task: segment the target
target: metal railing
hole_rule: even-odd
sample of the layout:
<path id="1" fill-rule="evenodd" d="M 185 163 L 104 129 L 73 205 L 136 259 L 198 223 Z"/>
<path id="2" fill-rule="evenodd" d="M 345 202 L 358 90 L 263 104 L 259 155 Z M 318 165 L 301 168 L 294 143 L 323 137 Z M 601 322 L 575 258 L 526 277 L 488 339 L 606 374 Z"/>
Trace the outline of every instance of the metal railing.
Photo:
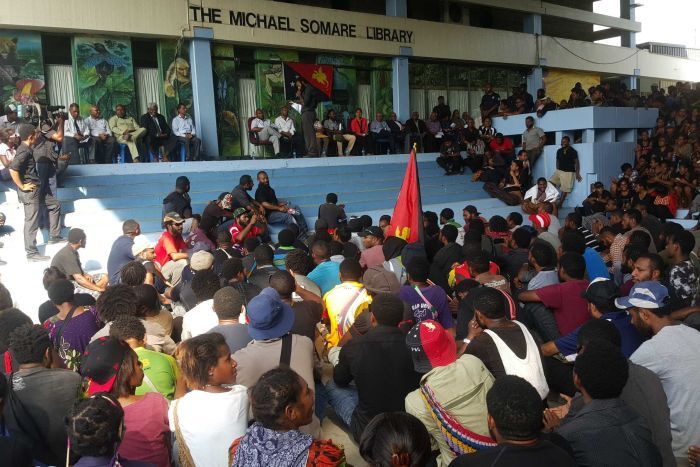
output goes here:
<path id="1" fill-rule="evenodd" d="M 637 45 L 639 48 L 646 49 L 651 53 L 687 59 L 696 61 L 700 61 L 700 49 L 690 48 L 681 45 L 657 43 L 645 43 Z"/>

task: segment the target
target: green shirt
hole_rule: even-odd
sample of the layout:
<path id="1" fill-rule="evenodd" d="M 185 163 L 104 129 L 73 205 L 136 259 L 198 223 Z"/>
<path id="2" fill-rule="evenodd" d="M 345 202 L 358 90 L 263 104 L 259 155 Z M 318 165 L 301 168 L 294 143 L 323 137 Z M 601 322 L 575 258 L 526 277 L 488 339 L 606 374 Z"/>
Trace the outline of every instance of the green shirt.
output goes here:
<path id="1" fill-rule="evenodd" d="M 144 380 L 141 385 L 136 390 L 136 395 L 143 395 L 149 392 L 158 392 L 168 400 L 172 400 L 175 392 L 176 380 L 179 374 L 176 362 L 174 358 L 168 355 L 141 347 L 134 349 L 143 367 L 144 375 Z M 151 385 L 157 390 L 154 391 Z M 150 386 L 147 381 L 150 381 Z"/>

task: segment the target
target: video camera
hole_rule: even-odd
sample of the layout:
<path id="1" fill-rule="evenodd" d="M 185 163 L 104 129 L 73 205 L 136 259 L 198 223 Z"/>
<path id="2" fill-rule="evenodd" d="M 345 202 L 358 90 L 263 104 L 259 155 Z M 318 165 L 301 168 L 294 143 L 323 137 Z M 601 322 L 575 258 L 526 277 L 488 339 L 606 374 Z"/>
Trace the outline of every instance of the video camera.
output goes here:
<path id="1" fill-rule="evenodd" d="M 18 122 L 31 124 L 42 131 L 48 131 L 56 128 L 56 121 L 60 118 L 65 120 L 69 117 L 63 110 L 66 106 L 53 106 L 37 103 L 29 104 L 16 104 Z"/>

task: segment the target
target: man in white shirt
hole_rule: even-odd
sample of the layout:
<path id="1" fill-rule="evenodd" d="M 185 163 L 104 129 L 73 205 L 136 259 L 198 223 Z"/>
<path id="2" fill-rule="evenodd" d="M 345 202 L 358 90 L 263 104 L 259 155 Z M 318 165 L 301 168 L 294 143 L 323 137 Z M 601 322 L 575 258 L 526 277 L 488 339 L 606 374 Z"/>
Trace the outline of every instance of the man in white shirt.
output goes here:
<path id="1" fill-rule="evenodd" d="M 0 116 L 0 129 L 4 129 L 9 128 L 16 130 L 19 123 L 17 119 L 17 109 L 15 105 L 11 104 L 5 107 L 5 115 Z"/>
<path id="2" fill-rule="evenodd" d="M 655 373 L 659 378 L 666 394 L 670 411 L 670 416 L 673 451 L 679 466 L 687 464 L 688 448 L 697 443 L 700 432 L 700 393 L 697 389 L 700 385 L 700 332 L 686 325 L 679 324 L 670 317 L 668 289 L 656 281 L 644 281 L 635 284 L 627 297 L 616 299 L 615 303 L 618 308 L 627 309 L 632 318 L 632 323 L 643 336 L 653 336 L 643 343 L 630 357 L 631 362 L 645 367 Z"/>
<path id="3" fill-rule="evenodd" d="M 178 115 L 172 120 L 172 132 L 177 137 L 178 143 L 183 143 L 185 150 L 185 159 L 188 161 L 199 159 L 199 153 L 201 145 L 201 141 L 196 135 L 196 130 L 193 121 L 187 114 L 187 106 L 181 102 L 177 108 Z"/>
<path id="4" fill-rule="evenodd" d="M 375 154 L 379 154 L 377 145 L 379 139 L 388 141 L 389 147 L 392 154 L 396 152 L 395 144 L 391 134 L 391 130 L 386 121 L 383 120 L 383 114 L 380 112 L 376 112 L 375 119 L 374 121 L 370 123 L 369 129 L 369 133 L 372 139 Z"/>
<path id="5" fill-rule="evenodd" d="M 300 134 L 296 132 L 294 120 L 288 116 L 289 110 L 287 106 L 283 106 L 280 110 L 280 115 L 275 120 L 274 124 L 280 135 L 280 146 L 284 145 L 283 155 L 288 156 L 293 152 L 300 156 L 304 156 L 304 141 Z"/>
<path id="6" fill-rule="evenodd" d="M 183 317 L 181 339 L 184 340 L 206 333 L 211 329 L 219 324 L 218 315 L 214 312 L 213 297 L 220 287 L 220 280 L 211 268 L 213 261 L 213 255 L 207 252 L 200 251 L 196 253 L 197 258 L 193 257 L 195 268 L 208 266 L 208 269 L 195 269 L 196 272 L 191 282 L 191 286 L 197 301 L 197 305 L 188 311 Z"/>
<path id="7" fill-rule="evenodd" d="M 255 112 L 255 117 L 252 121 L 250 131 L 258 134 L 259 141 L 270 141 L 273 146 L 275 157 L 279 156 L 280 150 L 280 139 L 281 135 L 277 128 L 272 126 L 270 120 L 264 118 L 264 113 L 259 107 Z"/>
<path id="8" fill-rule="evenodd" d="M 537 181 L 537 183 L 526 192 L 524 196 L 524 200 L 522 205 L 522 209 L 529 214 L 537 214 L 545 202 L 556 203 L 559 198 L 559 192 L 555 186 L 544 178 L 540 177 Z"/>
<path id="9" fill-rule="evenodd" d="M 89 162 L 94 163 L 94 157 L 93 144 L 90 135 L 90 130 L 86 121 L 79 114 L 79 107 L 77 103 L 72 103 L 69 107 L 68 118 L 64 124 L 63 153 L 68 154 L 73 162 L 80 161 L 79 157 L 78 150 L 82 148 L 88 152 Z"/>
<path id="10" fill-rule="evenodd" d="M 91 137 L 92 145 L 90 159 L 100 163 L 111 163 L 116 149 L 116 140 L 113 135 L 106 120 L 101 116 L 101 112 L 98 106 L 92 105 L 90 112 L 90 117 L 85 120 Z"/>

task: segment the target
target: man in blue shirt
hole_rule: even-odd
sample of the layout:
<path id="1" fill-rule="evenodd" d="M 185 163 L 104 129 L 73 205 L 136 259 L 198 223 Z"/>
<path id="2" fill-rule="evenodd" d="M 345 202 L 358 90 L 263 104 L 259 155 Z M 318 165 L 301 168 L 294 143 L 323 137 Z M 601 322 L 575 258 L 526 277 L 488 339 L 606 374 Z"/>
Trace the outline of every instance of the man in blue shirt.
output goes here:
<path id="1" fill-rule="evenodd" d="M 330 261 L 330 245 L 326 241 L 318 240 L 312 244 L 311 251 L 311 255 L 316 267 L 306 276 L 311 280 L 318 285 L 321 290 L 322 296 L 341 283 L 340 276 L 340 263 Z"/>
<path id="2" fill-rule="evenodd" d="M 560 255 L 567 252 L 573 252 L 582 255 L 586 264 L 586 272 L 589 280 L 592 281 L 597 278 L 603 278 L 608 279 L 610 276 L 607 267 L 600 254 L 592 248 L 586 246 L 586 241 L 584 235 L 577 230 L 565 230 L 561 236 L 561 240 Z"/>
<path id="3" fill-rule="evenodd" d="M 640 346 L 642 339 L 636 328 L 632 325 L 630 316 L 626 311 L 618 309 L 615 305 L 615 300 L 619 295 L 618 288 L 612 279 L 598 278 L 591 282 L 581 296 L 588 301 L 588 309 L 593 319 L 603 319 L 612 323 L 619 330 L 621 337 L 621 351 L 627 359 Z M 568 395 L 572 395 L 576 392 L 571 375 L 572 368 L 570 364 L 561 363 L 561 355 L 569 361 L 573 361 L 578 349 L 578 335 L 581 328 L 580 326 L 572 332 L 555 340 L 544 343 L 541 347 L 541 351 L 544 357 L 553 357 L 558 354 L 560 358 L 545 358 L 546 375 L 550 386 Z"/>
<path id="4" fill-rule="evenodd" d="M 122 227 L 123 235 L 117 238 L 112 245 L 109 255 L 107 264 L 107 268 L 109 280 L 109 285 L 114 285 L 120 283 L 120 272 L 122 267 L 129 262 L 134 260 L 134 256 L 132 253 L 132 247 L 134 243 L 134 238 L 140 235 L 140 226 L 135 220 L 129 219 L 124 222 Z"/>

